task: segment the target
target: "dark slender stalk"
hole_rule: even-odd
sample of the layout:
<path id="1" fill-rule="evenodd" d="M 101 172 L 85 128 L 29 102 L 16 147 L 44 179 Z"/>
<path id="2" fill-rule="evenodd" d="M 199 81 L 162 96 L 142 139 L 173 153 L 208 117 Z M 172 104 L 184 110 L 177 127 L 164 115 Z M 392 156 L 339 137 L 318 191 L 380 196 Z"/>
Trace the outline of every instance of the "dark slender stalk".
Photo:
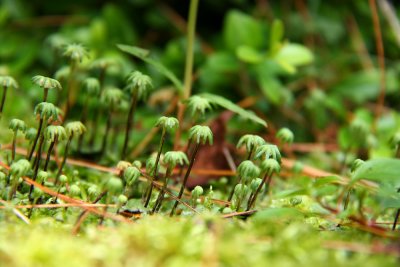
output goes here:
<path id="1" fill-rule="evenodd" d="M 46 160 L 44 166 L 43 171 L 47 171 L 49 161 L 50 161 L 51 154 L 55 144 L 57 141 L 57 137 L 55 137 L 54 141 L 50 143 L 47 153 Z"/>
<path id="2" fill-rule="evenodd" d="M 17 129 L 14 133 L 12 144 L 12 158 L 11 162 L 13 162 L 15 159 L 16 141 L 17 137 Z"/>
<path id="3" fill-rule="evenodd" d="M 111 111 L 108 115 L 106 125 L 105 133 L 103 139 L 101 148 L 100 155 L 103 156 L 106 149 L 107 143 L 108 138 L 111 126 L 112 118 L 112 113 Z"/>
<path id="4" fill-rule="evenodd" d="M 268 171 L 264 176 L 262 181 L 258 188 L 257 188 L 255 193 L 254 193 L 252 198 L 251 199 L 249 198 L 247 207 L 246 211 L 249 211 L 255 203 L 258 195 L 264 185 L 265 184 L 269 185 L 271 180 L 272 174 L 273 173 L 269 174 Z"/>
<path id="5" fill-rule="evenodd" d="M 13 179 L 12 183 L 12 187 L 9 193 L 8 197 L 8 201 L 12 201 L 11 200 L 16 191 L 18 180 L 16 177 L 12 177 Z"/>
<path id="6" fill-rule="evenodd" d="M 48 88 L 44 88 L 44 91 L 43 102 L 47 102 L 48 95 L 48 91 L 49 89 Z"/>
<path id="7" fill-rule="evenodd" d="M 167 188 L 168 182 L 173 170 L 172 168 L 168 168 L 164 177 L 164 182 L 163 186 L 160 191 L 155 204 L 153 208 L 152 213 L 157 212 L 159 211 L 162 205 L 162 203 L 164 199 L 164 195 Z"/>
<path id="8" fill-rule="evenodd" d="M 44 140 L 44 136 L 42 133 L 38 147 L 37 154 L 35 158 L 34 165 L 33 163 L 34 169 L 34 174 L 32 178 L 33 181 L 36 181 L 40 164 L 41 156 L 42 152 L 42 148 Z M 34 187 L 33 183 L 30 187 L 30 190 L 28 195 L 28 199 L 32 202 L 32 198 L 31 197 Z"/>
<path id="9" fill-rule="evenodd" d="M 231 191 L 227 201 L 231 202 L 230 201 L 232 200 L 234 193 L 235 186 L 234 186 Z M 242 178 L 240 175 L 239 178 L 236 184 L 240 184 L 242 180 Z"/>
<path id="10" fill-rule="evenodd" d="M 247 160 L 251 160 L 252 155 L 254 151 L 254 145 L 251 145 L 250 151 L 249 151 L 248 155 Z"/>
<path id="11" fill-rule="evenodd" d="M 180 200 L 182 197 L 187 181 L 194 163 L 195 159 L 196 156 L 200 146 L 199 142 L 198 144 L 197 142 L 195 147 L 187 170 L 178 195 L 178 199 Z M 177 207 L 179 203 L 179 202 L 177 199 L 171 211 L 170 216 L 173 216 Z"/>
<path id="12" fill-rule="evenodd" d="M 59 184 L 58 183 L 59 177 L 61 176 L 64 165 L 65 165 L 69 150 L 70 145 L 73 137 L 73 133 L 72 132 L 66 144 L 66 147 L 65 147 L 63 159 L 59 167 L 56 177 L 55 181 L 55 185 Z"/>
<path id="13" fill-rule="evenodd" d="M 395 219 L 392 227 L 392 231 L 395 231 L 399 217 L 400 217 L 400 209 L 397 209 L 396 216 L 395 214 Z"/>
<path id="14" fill-rule="evenodd" d="M 134 126 L 134 119 L 137 102 L 137 93 L 135 92 L 132 97 L 130 105 L 130 107 L 128 115 L 126 127 L 125 136 L 122 152 L 121 158 L 124 160 L 126 156 L 128 145 L 129 138 L 132 126 L 133 124 Z"/>
<path id="15" fill-rule="evenodd" d="M 30 161 L 31 161 L 33 154 L 33 153 L 35 149 L 40 136 L 41 136 L 41 133 L 44 120 L 42 117 L 39 122 L 39 125 L 37 133 L 31 149 L 29 154 L 27 158 L 29 162 Z"/>
<path id="16" fill-rule="evenodd" d="M 189 155 L 191 144 L 192 146 L 192 139 L 189 139 L 188 142 L 188 144 L 186 148 L 185 153 L 187 155 Z M 178 176 L 178 180 L 181 180 L 182 174 L 183 174 L 184 166 L 185 165 L 181 165 L 180 168 Z"/>
<path id="17" fill-rule="evenodd" d="M 3 95 L 1 100 L 0 109 L 0 117 L 1 117 L 3 110 L 4 106 L 7 93 L 7 87 L 5 86 L 3 86 Z"/>
<path id="18" fill-rule="evenodd" d="M 154 169 L 153 174 L 151 177 L 149 186 L 147 192 L 146 196 L 146 200 L 144 206 L 145 207 L 147 208 L 151 198 L 153 186 L 153 181 L 157 178 L 158 174 L 158 165 L 162 151 L 163 146 L 165 141 L 165 135 L 166 133 L 165 128 L 163 128 L 161 138 L 157 155 Z"/>

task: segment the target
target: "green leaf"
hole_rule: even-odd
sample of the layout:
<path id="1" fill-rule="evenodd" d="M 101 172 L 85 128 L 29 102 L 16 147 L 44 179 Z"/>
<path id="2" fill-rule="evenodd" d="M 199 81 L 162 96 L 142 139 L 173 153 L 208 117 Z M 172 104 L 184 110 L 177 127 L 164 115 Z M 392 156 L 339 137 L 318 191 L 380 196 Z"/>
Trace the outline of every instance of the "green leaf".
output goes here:
<path id="1" fill-rule="evenodd" d="M 303 215 L 298 209 L 294 208 L 271 208 L 266 210 L 265 210 L 255 213 L 257 214 L 253 217 L 255 221 L 261 223 L 265 222 L 272 221 L 276 222 L 278 220 L 282 221 L 287 221 L 291 220 L 300 219 L 304 217 Z"/>
<path id="2" fill-rule="evenodd" d="M 331 184 L 338 184 L 340 182 L 340 178 L 337 176 L 328 176 L 320 178 L 319 178 L 315 180 L 314 185 L 315 187 L 319 187 L 324 186 Z"/>
<path id="3" fill-rule="evenodd" d="M 121 44 L 117 44 L 117 47 L 121 50 L 138 58 L 149 64 L 165 76 L 173 83 L 180 93 L 184 92 L 183 91 L 183 85 L 179 79 L 169 70 L 163 65 L 159 62 L 155 60 L 148 57 L 149 51 L 138 47 L 125 45 Z"/>
<path id="4" fill-rule="evenodd" d="M 262 119 L 257 116 L 253 113 L 244 109 L 227 99 L 220 96 L 208 93 L 204 93 L 199 95 L 207 99 L 213 104 L 215 104 L 227 109 L 231 111 L 236 113 L 243 118 L 251 120 L 264 126 L 267 126 L 267 123 Z"/>
<path id="5" fill-rule="evenodd" d="M 258 75 L 258 81 L 259 83 L 263 93 L 267 98 L 269 100 L 274 104 L 278 105 L 281 104 L 282 96 L 282 89 L 283 91 L 282 85 L 278 79 L 276 77 L 267 75 Z"/>
<path id="6" fill-rule="evenodd" d="M 275 19 L 272 24 L 272 26 L 270 34 L 270 53 L 271 55 L 275 55 L 279 50 L 282 45 L 281 41 L 283 37 L 284 33 L 284 26 L 281 20 Z"/>
<path id="7" fill-rule="evenodd" d="M 380 182 L 391 183 L 400 182 L 400 159 L 386 158 L 376 159 L 368 160 L 357 169 L 352 177 L 352 181 L 353 183 L 361 179 L 365 179 L 373 181 Z"/>
<path id="8" fill-rule="evenodd" d="M 236 49 L 236 56 L 241 60 L 244 62 L 252 64 L 256 64 L 262 62 L 264 58 L 259 52 L 251 47 L 244 45 L 240 46 Z"/>
<path id="9" fill-rule="evenodd" d="M 224 39 L 226 45 L 231 51 L 235 51 L 237 47 L 242 45 L 246 45 L 253 48 L 261 48 L 263 44 L 264 35 L 262 27 L 262 24 L 250 16 L 237 10 L 234 10 L 229 12 L 225 18 L 224 25 L 223 33 Z"/>
<path id="10" fill-rule="evenodd" d="M 306 47 L 302 45 L 298 44 L 285 44 L 274 57 L 274 58 L 281 66 L 289 72 L 292 73 L 296 70 L 296 67 L 308 64 L 312 62 L 314 58 L 312 52 Z"/>

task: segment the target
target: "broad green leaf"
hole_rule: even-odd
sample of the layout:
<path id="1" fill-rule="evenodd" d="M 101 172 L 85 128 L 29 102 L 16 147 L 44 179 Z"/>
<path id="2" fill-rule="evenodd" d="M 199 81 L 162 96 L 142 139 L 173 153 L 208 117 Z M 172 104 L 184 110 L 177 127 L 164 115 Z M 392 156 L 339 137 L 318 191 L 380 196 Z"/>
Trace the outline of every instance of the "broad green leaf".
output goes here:
<path id="1" fill-rule="evenodd" d="M 286 69 L 290 72 L 294 72 L 293 71 L 296 67 L 308 64 L 312 62 L 314 58 L 312 52 L 306 47 L 302 45 L 298 44 L 285 44 L 274 57 L 275 60 L 282 65 L 282 67 Z"/>
<path id="2" fill-rule="evenodd" d="M 284 26 L 281 20 L 275 19 L 272 24 L 270 35 L 270 53 L 271 55 L 275 55 L 279 50 L 282 45 L 281 41 L 283 37 L 284 33 Z"/>
<path id="3" fill-rule="evenodd" d="M 267 75 L 259 75 L 258 80 L 259 83 L 263 93 L 267 98 L 269 100 L 274 104 L 277 105 L 281 104 L 282 94 L 281 90 L 283 89 L 281 84 L 279 80 L 276 77 Z"/>
<path id="4" fill-rule="evenodd" d="M 253 113 L 244 109 L 227 99 L 220 96 L 208 93 L 204 93 L 200 95 L 207 99 L 212 103 L 218 105 L 231 111 L 236 113 L 243 118 L 251 120 L 264 126 L 267 126 L 267 123 L 262 119 L 257 116 Z"/>
<path id="5" fill-rule="evenodd" d="M 264 35 L 261 22 L 258 21 L 246 14 L 236 10 L 234 10 L 229 12 L 225 18 L 224 24 L 223 35 L 226 46 L 232 51 L 235 51 L 238 46 L 245 45 L 256 49 L 262 47 L 263 43 Z"/>
<path id="6" fill-rule="evenodd" d="M 261 222 L 275 221 L 284 220 L 284 221 L 300 219 L 304 217 L 302 212 L 295 208 L 288 208 L 284 207 L 286 208 L 271 208 L 266 210 L 260 211 L 255 214 L 254 219 L 256 222 L 263 223 Z"/>
<path id="7" fill-rule="evenodd" d="M 117 47 L 121 50 L 127 53 L 139 58 L 152 66 L 161 73 L 165 76 L 173 83 L 180 93 L 184 92 L 183 91 L 183 85 L 179 79 L 169 70 L 163 65 L 159 62 L 148 57 L 149 51 L 138 47 L 125 45 L 121 44 L 117 44 Z"/>
<path id="8" fill-rule="evenodd" d="M 251 47 L 244 45 L 240 46 L 236 49 L 236 56 L 241 60 L 244 62 L 252 64 L 256 64 L 262 62 L 264 59 L 263 55 L 262 55 L 256 50 Z"/>
<path id="9" fill-rule="evenodd" d="M 352 181 L 355 182 L 361 179 L 365 179 L 378 182 L 385 182 L 391 183 L 400 182 L 400 159 L 386 158 L 376 159 L 368 160 L 357 169 L 352 177 Z"/>

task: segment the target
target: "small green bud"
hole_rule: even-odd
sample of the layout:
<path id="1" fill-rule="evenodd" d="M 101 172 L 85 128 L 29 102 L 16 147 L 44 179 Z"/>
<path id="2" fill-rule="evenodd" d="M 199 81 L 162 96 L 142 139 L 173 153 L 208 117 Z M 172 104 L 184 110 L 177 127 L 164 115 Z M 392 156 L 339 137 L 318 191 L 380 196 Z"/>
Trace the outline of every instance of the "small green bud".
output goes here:
<path id="1" fill-rule="evenodd" d="M 127 168 L 132 166 L 133 165 L 129 162 L 125 161 L 119 161 L 117 165 L 117 170 L 121 172 L 121 171 L 124 172 Z"/>
<path id="2" fill-rule="evenodd" d="M 128 199 L 125 195 L 122 194 L 118 196 L 118 204 L 122 206 L 123 205 L 127 203 Z"/>
<path id="3" fill-rule="evenodd" d="M 80 196 L 81 192 L 81 190 L 79 186 L 75 184 L 74 184 L 70 186 L 70 194 L 73 196 Z"/>
<path id="4" fill-rule="evenodd" d="M 124 172 L 124 178 L 126 182 L 129 186 L 133 185 L 136 180 L 140 177 L 141 173 L 139 169 L 135 167 L 129 166 L 131 167 L 126 168 Z"/>
<path id="5" fill-rule="evenodd" d="M 255 179 L 251 181 L 250 188 L 251 192 L 254 193 L 256 192 L 257 188 L 261 185 L 262 181 L 262 179 L 260 178 L 255 178 Z"/>
<path id="6" fill-rule="evenodd" d="M 245 160 L 238 166 L 237 170 L 237 174 L 241 177 L 242 177 L 242 180 L 246 183 L 259 176 L 260 172 L 259 168 L 251 161 L 249 160 Z"/>
<path id="7" fill-rule="evenodd" d="M 88 193 L 90 197 L 94 197 L 98 195 L 99 193 L 98 187 L 95 185 L 93 185 L 88 188 Z"/>
<path id="8" fill-rule="evenodd" d="M 179 164 L 180 165 L 188 164 L 189 162 L 189 161 L 185 153 L 180 151 L 168 151 L 170 152 L 166 152 L 164 158 L 163 157 L 163 162 L 173 169 L 177 165 Z"/>
<path id="9" fill-rule="evenodd" d="M 14 88 L 14 89 L 18 88 L 18 84 L 13 77 L 9 76 L 0 76 L 0 85 L 1 87 L 10 88 Z"/>
<path id="10" fill-rule="evenodd" d="M 34 199 L 38 199 L 40 197 L 44 195 L 43 191 L 39 188 L 38 187 L 34 187 L 33 193 L 33 197 Z"/>
<path id="11" fill-rule="evenodd" d="M 47 89 L 57 89 L 61 90 L 62 89 L 61 84 L 57 80 L 47 77 L 39 75 L 37 75 L 32 78 L 32 82 L 42 88 Z"/>
<path id="12" fill-rule="evenodd" d="M 234 192 L 235 196 L 240 198 L 241 197 L 245 196 L 248 192 L 248 187 L 245 185 L 241 184 L 237 184 L 235 187 Z"/>
<path id="13" fill-rule="evenodd" d="M 261 137 L 256 135 L 248 134 L 246 134 L 240 138 L 237 144 L 237 148 L 244 146 L 246 147 L 247 152 L 250 152 L 251 149 L 255 149 L 261 145 L 263 145 L 265 144 L 265 140 Z"/>
<path id="14" fill-rule="evenodd" d="M 266 144 L 260 146 L 256 149 L 255 158 L 258 159 L 258 158 L 265 159 L 269 159 L 271 158 L 279 162 L 280 164 L 281 160 L 281 155 L 279 150 L 277 146 L 272 144 Z"/>
<path id="15" fill-rule="evenodd" d="M 289 144 L 293 143 L 294 139 L 294 135 L 292 131 L 290 129 L 286 128 L 282 128 L 277 132 L 276 136 L 282 143 L 286 143 Z"/>
<path id="16" fill-rule="evenodd" d="M 37 129 L 35 128 L 30 128 L 26 131 L 25 135 L 25 138 L 29 141 L 34 141 L 34 140 L 36 137 L 37 133 Z"/>
<path id="17" fill-rule="evenodd" d="M 100 83 L 98 79 L 89 77 L 91 78 L 89 78 L 85 79 L 83 83 L 83 87 L 86 91 L 88 95 L 93 96 L 98 96 L 100 92 Z"/>
<path id="18" fill-rule="evenodd" d="M 203 97 L 195 95 L 192 95 L 187 101 L 187 106 L 191 113 L 192 118 L 197 114 L 204 116 L 206 110 L 210 110 L 212 109 L 211 104 L 209 100 Z"/>
<path id="19" fill-rule="evenodd" d="M 110 193 L 115 195 L 121 192 L 123 188 L 122 180 L 116 177 L 112 176 L 108 181 L 106 185 L 106 187 L 109 192 Z"/>
<path id="20" fill-rule="evenodd" d="M 176 118 L 172 117 L 167 117 L 163 116 L 159 118 L 155 126 L 158 127 L 160 127 L 168 131 L 174 130 L 178 128 L 179 126 L 179 122 Z"/>
<path id="21" fill-rule="evenodd" d="M 81 44 L 73 43 L 74 44 L 69 44 L 65 46 L 65 49 L 63 54 L 64 56 L 69 58 L 71 61 L 76 62 L 80 62 L 85 58 L 89 58 L 89 54 L 86 48 Z"/>
<path id="22" fill-rule="evenodd" d="M 152 87 L 153 87 L 151 78 L 147 75 L 145 75 L 138 71 L 133 71 L 129 76 L 127 82 L 128 80 L 127 90 L 128 90 L 130 94 L 137 94 L 138 99 L 143 99 L 147 97 L 148 94 Z"/>
<path id="23" fill-rule="evenodd" d="M 273 173 L 279 173 L 280 171 L 280 165 L 278 161 L 274 159 L 267 159 L 263 161 L 262 160 L 261 167 L 262 171 L 270 175 Z"/>
<path id="24" fill-rule="evenodd" d="M 191 192 L 192 199 L 196 199 L 204 193 L 202 192 L 204 192 L 202 187 L 200 186 L 196 186 Z"/>
<path id="25" fill-rule="evenodd" d="M 38 182 L 42 182 L 42 183 L 46 182 L 49 176 L 48 172 L 44 171 L 39 171 L 38 174 L 37 179 L 38 177 Z"/>
<path id="26" fill-rule="evenodd" d="M 10 170 L 11 175 L 19 177 L 24 176 L 28 173 L 31 168 L 30 162 L 28 160 L 24 159 L 21 159 L 16 162 L 12 163 Z"/>
<path id="27" fill-rule="evenodd" d="M 189 139 L 193 140 L 194 141 L 198 144 L 202 143 L 203 145 L 207 143 L 208 142 L 211 146 L 213 143 L 213 134 L 211 130 L 208 126 L 194 125 L 196 126 L 191 127 L 189 131 Z"/>
<path id="28" fill-rule="evenodd" d="M 136 160 L 132 162 L 132 166 L 138 168 L 140 170 L 142 167 L 142 163 L 138 160 Z"/>
<path id="29" fill-rule="evenodd" d="M 60 175 L 59 180 L 61 184 L 63 184 L 67 183 L 68 179 L 66 175 Z"/>
<path id="30" fill-rule="evenodd" d="M 15 132 L 20 131 L 24 133 L 25 133 L 27 127 L 26 126 L 25 122 L 21 120 L 17 119 L 12 119 L 9 124 L 9 129 L 10 129 Z"/>

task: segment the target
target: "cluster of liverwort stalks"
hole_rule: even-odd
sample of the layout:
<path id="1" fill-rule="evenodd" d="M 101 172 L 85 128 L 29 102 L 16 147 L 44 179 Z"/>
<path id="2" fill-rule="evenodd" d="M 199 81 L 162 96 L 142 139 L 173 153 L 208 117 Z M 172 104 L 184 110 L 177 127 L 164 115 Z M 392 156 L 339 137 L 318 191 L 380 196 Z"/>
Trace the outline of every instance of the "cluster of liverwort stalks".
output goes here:
<path id="1" fill-rule="evenodd" d="M 59 71 L 56 76 L 66 84 L 67 92 L 63 91 L 59 80 L 39 75 L 32 77 L 33 83 L 43 89 L 43 102 L 37 104 L 34 110 L 37 126 L 29 128 L 24 121 L 15 118 L 10 121 L 9 127 L 14 133 L 11 147 L 10 170 L 5 172 L 4 185 L 0 188 L 8 200 L 19 199 L 28 199 L 30 203 L 50 201 L 55 204 L 58 200 L 58 195 L 51 199 L 47 199 L 38 187 L 23 185 L 21 178 L 26 176 L 43 185 L 53 187 L 57 193 L 68 193 L 72 196 L 98 202 L 104 195 L 106 204 L 117 202 L 117 213 L 131 199 L 135 197 L 135 188 L 142 186 L 142 199 L 144 207 L 151 213 L 159 213 L 164 206 L 172 216 L 177 213 L 177 208 L 183 201 L 186 186 L 198 153 L 202 146 L 213 144 L 213 134 L 209 126 L 195 125 L 188 130 L 188 142 L 183 151 L 168 151 L 164 153 L 166 140 L 171 133 L 177 129 L 181 130 L 178 119 L 164 116 L 158 119 L 155 125 L 161 132 L 158 149 L 146 162 L 146 172 L 139 161 L 129 162 L 130 141 L 134 126 L 136 107 L 139 101 L 146 98 L 153 86 L 150 77 L 138 71 L 131 72 L 127 79 L 125 90 L 113 87 L 105 86 L 105 78 L 108 68 L 112 63 L 106 60 L 96 60 L 92 67 L 100 70 L 99 78 L 89 77 L 79 80 L 77 73 L 81 71 L 78 64 L 89 55 L 87 51 L 81 44 L 67 45 L 63 55 L 69 59 L 68 70 Z M 237 183 L 230 192 L 228 200 L 236 211 L 252 209 L 262 191 L 268 192 L 271 182 L 272 176 L 280 171 L 281 155 L 276 145 L 266 143 L 264 139 L 255 135 L 245 135 L 239 141 L 237 147 L 246 147 L 247 157 L 237 168 Z M 118 175 L 108 177 L 101 188 L 96 184 L 84 184 L 75 174 L 69 177 L 63 174 L 68 155 L 73 147 L 72 143 L 75 138 L 78 146 L 74 149 L 83 156 L 82 147 L 93 148 L 102 117 L 106 117 L 99 154 L 100 158 L 107 153 L 110 133 L 113 129 L 117 135 L 114 117 L 120 114 L 120 107 L 126 99 L 129 106 L 126 116 L 126 125 L 123 131 L 123 143 L 120 151 L 121 159 L 117 166 Z M 192 125 L 204 117 L 205 112 L 212 108 L 210 101 L 201 96 L 192 96 L 184 100 Z M 19 87 L 13 77 L 1 76 L 0 84 L 3 88 L 3 96 L 0 108 L 0 113 L 3 109 L 8 89 Z M 25 137 L 29 144 L 25 158 L 16 156 L 18 137 L 22 132 Z M 79 117 L 80 121 L 68 121 L 74 114 L 74 110 L 81 88 L 83 104 Z M 195 208 L 204 192 L 202 187 L 196 186 L 191 193 L 191 207 Z M 294 137 L 290 130 L 283 128 L 278 133 L 276 137 L 284 143 L 291 143 Z M 56 106 L 48 101 L 50 89 L 58 89 L 57 102 L 62 108 Z M 50 164 L 54 151 L 61 151 L 62 157 L 57 165 Z M 212 190 L 202 199 L 204 207 L 210 206 Z M 176 195 L 170 186 L 177 181 L 182 181 Z M 146 187 L 138 183 L 139 177 L 147 177 Z M 83 123 L 89 125 L 90 135 L 85 136 L 86 128 Z M 167 200 L 170 206 L 164 205 Z"/>

